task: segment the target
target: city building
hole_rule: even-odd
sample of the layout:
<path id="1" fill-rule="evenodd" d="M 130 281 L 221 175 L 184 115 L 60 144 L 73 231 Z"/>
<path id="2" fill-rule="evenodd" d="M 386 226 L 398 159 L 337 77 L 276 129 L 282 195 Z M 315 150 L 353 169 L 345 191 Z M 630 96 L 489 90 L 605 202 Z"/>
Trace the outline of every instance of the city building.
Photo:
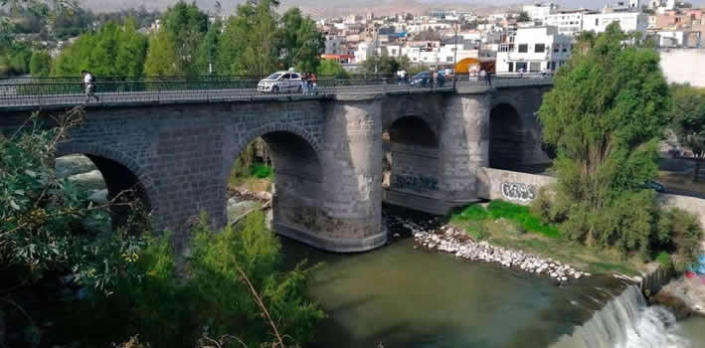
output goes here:
<path id="1" fill-rule="evenodd" d="M 512 42 L 501 44 L 497 53 L 496 66 L 497 73 L 532 72 L 554 71 L 564 64 L 570 57 L 572 50 L 572 39 L 569 35 L 559 34 L 557 28 L 553 26 L 541 26 L 543 27 L 522 28 L 518 28 L 515 35 L 508 39 Z"/>
<path id="2" fill-rule="evenodd" d="M 583 18 L 585 14 L 590 13 L 590 11 L 585 9 L 579 9 L 577 10 L 561 10 L 549 15 L 546 22 L 546 25 L 557 27 L 558 33 L 571 36 L 575 35 L 583 30 Z"/>
<path id="3" fill-rule="evenodd" d="M 583 31 L 593 31 L 596 33 L 604 32 L 609 25 L 614 22 L 618 22 L 622 30 L 626 32 L 639 32 L 644 33 L 647 31 L 649 24 L 649 15 L 641 12 L 621 11 L 617 11 L 613 12 L 608 10 L 601 13 L 591 14 L 585 14 L 583 17 Z"/>
<path id="4" fill-rule="evenodd" d="M 532 5 L 524 5 L 523 9 L 533 21 L 538 23 L 545 24 L 549 16 L 553 13 L 558 10 L 559 5 L 552 3 L 537 3 Z"/>

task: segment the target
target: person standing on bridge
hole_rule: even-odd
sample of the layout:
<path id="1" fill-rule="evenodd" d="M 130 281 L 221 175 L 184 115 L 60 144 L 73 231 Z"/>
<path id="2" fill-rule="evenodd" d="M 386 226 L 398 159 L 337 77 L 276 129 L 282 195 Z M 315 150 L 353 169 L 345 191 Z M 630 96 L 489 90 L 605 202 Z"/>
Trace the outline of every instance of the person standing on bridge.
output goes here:
<path id="1" fill-rule="evenodd" d="M 85 91 L 86 101 L 84 102 L 88 103 L 89 102 L 91 97 L 95 98 L 96 102 L 97 102 L 101 101 L 99 97 L 95 95 L 95 79 L 93 75 L 87 71 L 86 70 L 82 70 L 82 74 L 84 78 Z"/>

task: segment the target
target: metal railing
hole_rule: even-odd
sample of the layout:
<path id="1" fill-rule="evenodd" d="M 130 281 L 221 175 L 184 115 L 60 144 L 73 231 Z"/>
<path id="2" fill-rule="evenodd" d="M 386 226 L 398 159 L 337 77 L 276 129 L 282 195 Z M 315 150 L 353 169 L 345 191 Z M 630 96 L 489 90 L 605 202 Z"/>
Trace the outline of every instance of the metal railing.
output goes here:
<path id="1" fill-rule="evenodd" d="M 0 108 L 23 107 L 54 107 L 73 106 L 86 103 L 93 104 L 162 103 L 244 101 L 288 98 L 293 99 L 322 98 L 345 94 L 444 92 L 453 92 L 453 82 L 450 78 L 435 84 L 427 80 L 415 80 L 411 78 L 402 81 L 390 76 L 354 76 L 343 79 L 320 78 L 315 88 L 309 89 L 306 84 L 295 82 L 279 87 L 276 93 L 258 91 L 257 87 L 260 79 L 254 78 L 227 76 L 188 78 L 150 78 L 134 79 L 106 78 L 100 77 L 96 82 L 95 94 L 100 101 L 85 97 L 85 87 L 80 78 L 20 78 L 2 81 L 0 85 Z M 525 74 L 525 76 L 497 76 L 492 79 L 493 84 L 498 87 L 531 85 L 540 82 L 545 83 L 547 79 L 532 75 Z M 457 83 L 461 85 L 486 86 L 487 82 L 471 76 L 456 75 Z"/>

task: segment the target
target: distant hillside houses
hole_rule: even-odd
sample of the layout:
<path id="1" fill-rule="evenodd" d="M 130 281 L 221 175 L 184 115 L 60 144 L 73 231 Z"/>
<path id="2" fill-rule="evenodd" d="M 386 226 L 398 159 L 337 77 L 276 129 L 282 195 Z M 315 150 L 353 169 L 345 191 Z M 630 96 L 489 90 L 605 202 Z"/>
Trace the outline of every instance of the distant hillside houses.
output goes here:
<path id="1" fill-rule="evenodd" d="M 705 47 L 705 9 L 694 8 L 688 3 L 672 0 L 630 0 L 617 2 L 599 9 L 580 8 L 576 9 L 562 8 L 556 3 L 540 2 L 524 6 L 517 10 L 481 16 L 470 12 L 444 8 L 431 9 L 422 17 L 403 12 L 390 16 L 376 16 L 371 13 L 319 20 L 318 25 L 326 40 L 324 59 L 336 59 L 349 69 L 357 69 L 367 60 L 377 56 L 386 56 L 396 58 L 407 57 L 411 64 L 432 68 L 448 68 L 467 58 L 474 58 L 478 61 L 492 59 L 497 73 L 543 72 L 548 73 L 554 71 L 569 59 L 576 36 L 586 31 L 603 32 L 612 23 L 617 22 L 625 32 L 638 33 L 638 38 L 653 41 L 658 48 L 682 48 L 695 49 Z M 519 22 L 520 10 L 527 13 L 529 22 Z"/>

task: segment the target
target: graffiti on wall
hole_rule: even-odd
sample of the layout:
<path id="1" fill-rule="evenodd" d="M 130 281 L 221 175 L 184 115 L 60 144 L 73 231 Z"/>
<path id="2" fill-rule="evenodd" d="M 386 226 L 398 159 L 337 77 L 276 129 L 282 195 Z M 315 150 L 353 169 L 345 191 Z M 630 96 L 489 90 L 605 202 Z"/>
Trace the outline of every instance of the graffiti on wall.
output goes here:
<path id="1" fill-rule="evenodd" d="M 536 189 L 534 185 L 525 184 L 521 183 L 501 183 L 501 191 L 503 198 L 513 201 L 528 202 L 533 200 L 536 196 Z"/>
<path id="2" fill-rule="evenodd" d="M 412 190 L 417 192 L 434 191 L 438 190 L 438 181 L 435 177 L 423 176 L 402 175 L 396 174 L 398 175 L 394 175 L 393 182 L 393 187 L 404 189 Z"/>

